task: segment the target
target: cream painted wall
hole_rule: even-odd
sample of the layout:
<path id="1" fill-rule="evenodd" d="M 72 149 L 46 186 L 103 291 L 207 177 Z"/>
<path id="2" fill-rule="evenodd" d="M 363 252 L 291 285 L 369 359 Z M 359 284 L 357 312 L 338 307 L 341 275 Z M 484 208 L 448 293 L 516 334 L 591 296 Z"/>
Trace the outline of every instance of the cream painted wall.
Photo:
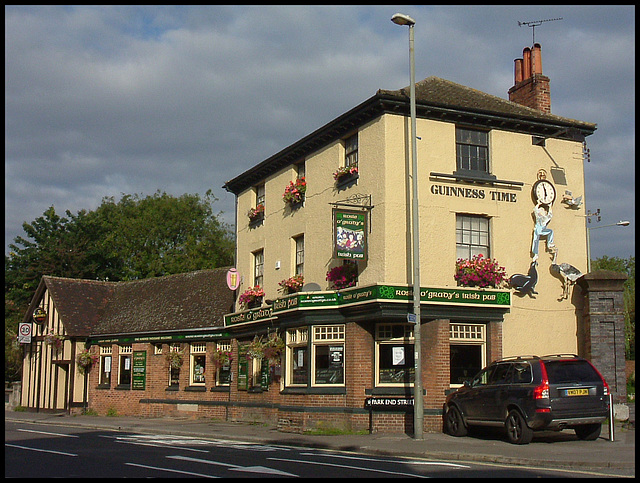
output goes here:
<path id="1" fill-rule="evenodd" d="M 268 300 L 278 297 L 278 282 L 294 274 L 294 252 L 292 237 L 305 234 L 305 282 L 317 282 L 323 289 L 329 289 L 324 274 L 337 262 L 332 260 L 332 203 L 357 193 L 372 194 L 368 261 L 361 272 L 359 283 L 410 283 L 411 236 L 407 229 L 410 216 L 406 210 L 410 202 L 409 119 L 398 115 L 386 114 L 359 129 L 359 179 L 356 185 L 340 191 L 336 190 L 332 174 L 344 161 L 344 148 L 338 141 L 306 158 L 307 193 L 304 206 L 293 212 L 285 208 L 282 197 L 285 187 L 296 175 L 292 166 L 266 179 L 266 217 L 263 226 L 249 228 L 246 213 L 255 203 L 255 191 L 249 189 L 238 196 L 238 269 L 244 278 L 239 293 L 253 285 L 253 251 L 265 249 L 264 287 Z M 484 215 L 490 218 L 491 256 L 506 268 L 507 274 L 527 273 L 531 259 L 530 251 L 534 224 L 531 189 L 541 168 L 558 189 L 550 227 L 554 230 L 559 262 L 569 263 L 586 272 L 586 235 L 584 203 L 579 210 L 568 209 L 560 202 L 566 188 L 576 196 L 584 195 L 582 143 L 547 138 L 545 147 L 532 145 L 532 136 L 493 129 L 489 135 L 491 172 L 499 179 L 522 182 L 522 187 L 497 187 L 430 178 L 430 172 L 453 174 L 456 165 L 455 124 L 417 119 L 419 177 L 421 280 L 423 286 L 455 286 L 454 273 L 456 258 L 456 214 Z M 540 243 L 537 296 L 512 296 L 512 306 L 503 323 L 503 355 L 577 352 L 576 307 L 568 300 L 559 300 L 563 283 L 550 272 L 551 258 L 544 239 Z M 475 197 L 448 196 L 431 192 L 434 187 L 465 187 L 477 191 Z M 566 185 L 557 183 L 552 176 L 552 169 L 564 172 Z M 279 260 L 281 269 L 274 268 Z"/>

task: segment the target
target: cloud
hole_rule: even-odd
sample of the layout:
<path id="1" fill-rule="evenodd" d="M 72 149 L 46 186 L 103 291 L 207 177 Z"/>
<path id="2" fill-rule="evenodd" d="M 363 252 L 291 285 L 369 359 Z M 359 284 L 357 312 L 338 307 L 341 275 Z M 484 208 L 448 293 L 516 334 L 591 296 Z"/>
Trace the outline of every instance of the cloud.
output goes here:
<path id="1" fill-rule="evenodd" d="M 291 6 L 281 7 L 82 6 L 5 7 L 5 249 L 21 231 L 21 223 L 34 220 L 53 204 L 58 212 L 96 209 L 103 197 L 137 193 L 147 195 L 159 190 L 174 194 L 215 192 L 226 222 L 233 223 L 234 198 L 221 185 L 374 95 L 378 89 L 396 89 L 409 85 L 407 31 L 391 23 L 390 16 L 400 10 L 416 18 L 416 78 L 434 75 L 505 98 L 513 82 L 513 61 L 531 41 L 531 28 L 518 27 L 517 21 L 557 17 L 565 18 L 536 28 L 536 37 L 543 45 L 543 70 L 551 79 L 552 111 L 559 115 L 598 123 L 596 134 L 588 139 L 593 161 L 585 165 L 588 208 L 607 207 L 607 223 L 623 218 L 635 221 L 634 186 L 635 125 L 634 70 L 635 36 L 634 7 L 475 7 Z M 626 256 L 636 253 L 631 229 L 613 245 L 605 240 L 592 243 L 593 253 Z"/>

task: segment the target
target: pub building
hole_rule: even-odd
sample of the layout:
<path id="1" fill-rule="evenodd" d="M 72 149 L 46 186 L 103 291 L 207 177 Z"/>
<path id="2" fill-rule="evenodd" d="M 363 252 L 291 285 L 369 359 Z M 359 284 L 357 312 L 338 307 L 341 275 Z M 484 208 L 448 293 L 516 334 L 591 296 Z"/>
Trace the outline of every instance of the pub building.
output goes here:
<path id="1" fill-rule="evenodd" d="M 421 320 L 412 320 L 412 266 L 410 110 L 409 88 L 377 91 L 372 97 L 223 185 L 236 196 L 236 267 L 139 281 L 118 283 L 75 281 L 45 277 L 29 311 L 42 307 L 51 319 L 36 330 L 34 340 L 25 347 L 23 406 L 146 416 L 179 414 L 235 421 L 264 421 L 293 432 L 325 428 L 413 433 L 414 352 L 421 350 L 424 431 L 441 431 L 444 396 L 491 361 L 509 355 L 571 353 L 589 356 L 592 347 L 583 291 L 555 269 L 564 263 L 586 272 L 587 254 L 584 204 L 569 202 L 568 193 L 584 196 L 584 138 L 594 133 L 597 125 L 550 114 L 549 78 L 542 75 L 540 45 L 536 44 L 515 61 L 515 81 L 507 100 L 433 76 L 416 83 L 420 236 Z M 495 262 L 493 271 L 507 274 L 502 283 L 486 286 L 465 272 L 464 260 Z M 64 355 L 42 358 L 47 330 L 64 330 Z M 78 374 L 77 355 L 86 346 L 96 361 L 83 375 Z M 414 347 L 414 323 L 421 323 L 421 348 Z M 76 285 L 71 301 L 55 285 Z"/>

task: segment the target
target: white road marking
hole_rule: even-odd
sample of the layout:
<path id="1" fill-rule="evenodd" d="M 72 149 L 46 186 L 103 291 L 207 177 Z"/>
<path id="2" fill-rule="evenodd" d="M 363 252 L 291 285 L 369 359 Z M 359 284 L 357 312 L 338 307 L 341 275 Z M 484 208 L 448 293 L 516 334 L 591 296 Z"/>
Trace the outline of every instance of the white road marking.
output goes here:
<path id="1" fill-rule="evenodd" d="M 268 457 L 269 460 L 289 462 L 300 464 L 300 463 L 335 467 L 353 469 L 357 470 L 375 472 L 396 475 L 403 476 L 416 477 L 427 478 L 427 476 L 411 473 L 398 472 L 372 468 L 352 466 L 345 465 L 311 461 L 305 460 L 301 460 L 278 458 Z"/>
<path id="2" fill-rule="evenodd" d="M 10 444 L 5 442 L 5 446 L 7 446 L 21 449 L 33 451 L 40 452 L 55 454 L 66 456 L 70 456 L 75 457 L 79 455 L 75 454 L 74 454 L 57 451 L 34 448 L 17 445 Z"/>
<path id="3" fill-rule="evenodd" d="M 157 467 L 145 465 L 134 463 L 125 463 L 125 465 L 143 468 L 161 471 L 165 471 L 170 472 L 183 474 L 192 476 L 210 478 L 219 478 L 216 476 L 203 474 L 178 470 L 167 468 Z"/>
<path id="4" fill-rule="evenodd" d="M 167 458 L 172 459 L 196 463 L 200 463 L 228 467 L 232 471 L 239 471 L 252 473 L 269 474 L 281 476 L 286 476 L 297 477 L 297 475 L 275 469 L 262 466 L 250 466 L 246 467 L 238 465 L 216 461 L 199 459 L 177 455 L 173 456 L 167 456 Z"/>
<path id="5" fill-rule="evenodd" d="M 420 465 L 447 466 L 468 469 L 470 468 L 470 466 L 446 462 L 416 461 L 418 460 L 386 460 L 373 458 L 352 456 L 332 453 L 322 453 L 304 452 L 299 455 L 318 456 L 322 456 L 334 458 L 338 458 L 359 460 L 394 463 L 402 462 L 403 464 Z"/>
<path id="6" fill-rule="evenodd" d="M 80 436 L 67 434 L 57 433 L 53 433 L 49 432 L 39 431 L 24 429 L 17 429 L 17 431 L 34 433 L 41 434 L 57 436 L 66 437 L 78 438 Z"/>

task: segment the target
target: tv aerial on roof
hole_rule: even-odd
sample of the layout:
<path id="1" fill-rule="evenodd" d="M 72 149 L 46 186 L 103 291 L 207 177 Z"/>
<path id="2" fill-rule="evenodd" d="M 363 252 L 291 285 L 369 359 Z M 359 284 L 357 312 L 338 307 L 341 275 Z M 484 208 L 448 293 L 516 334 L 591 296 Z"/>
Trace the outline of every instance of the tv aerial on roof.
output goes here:
<path id="1" fill-rule="evenodd" d="M 532 21 L 524 22 L 518 21 L 518 25 L 521 26 L 527 26 L 532 28 L 532 45 L 535 45 L 535 26 L 539 26 L 543 23 L 548 22 L 560 20 L 563 20 L 563 18 L 552 18 L 554 19 L 549 19 Z"/>

